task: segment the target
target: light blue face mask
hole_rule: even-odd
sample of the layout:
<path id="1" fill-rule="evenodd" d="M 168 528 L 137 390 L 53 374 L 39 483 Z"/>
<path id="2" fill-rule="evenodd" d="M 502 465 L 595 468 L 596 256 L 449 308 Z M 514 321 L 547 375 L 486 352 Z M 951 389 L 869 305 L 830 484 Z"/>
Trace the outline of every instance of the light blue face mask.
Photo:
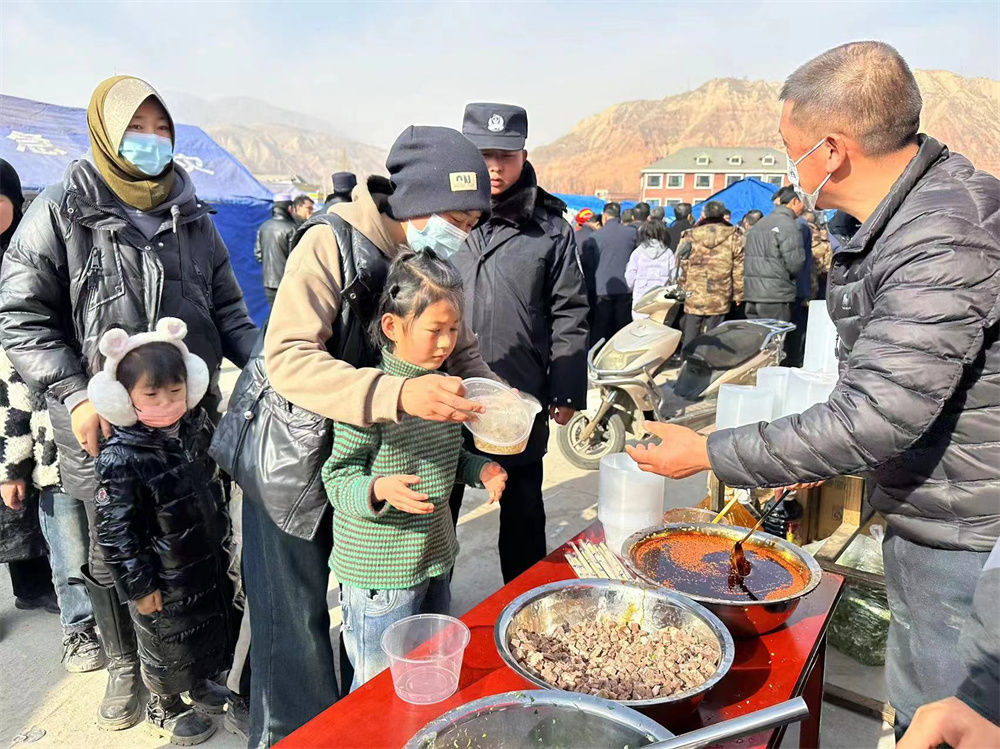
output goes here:
<path id="1" fill-rule="evenodd" d="M 157 134 L 134 132 L 127 132 L 123 137 L 119 150 L 119 154 L 145 174 L 149 176 L 156 176 L 162 173 L 171 162 L 173 158 L 172 144 L 169 138 Z"/>
<path id="2" fill-rule="evenodd" d="M 435 213 L 429 219 L 423 230 L 417 230 L 412 223 L 408 223 L 406 229 L 407 241 L 411 248 L 417 251 L 431 249 L 441 258 L 446 259 L 458 251 L 469 234 L 450 223 Z"/>

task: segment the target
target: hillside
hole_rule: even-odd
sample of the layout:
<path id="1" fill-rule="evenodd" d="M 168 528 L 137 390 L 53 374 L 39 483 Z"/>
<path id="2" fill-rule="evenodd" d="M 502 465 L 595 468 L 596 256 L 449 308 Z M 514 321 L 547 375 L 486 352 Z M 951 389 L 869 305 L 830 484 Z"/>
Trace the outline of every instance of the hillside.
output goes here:
<path id="1" fill-rule="evenodd" d="M 631 101 L 616 105 L 579 122 L 569 133 L 551 144 L 534 149 L 530 155 L 542 183 L 548 188 L 562 192 L 592 195 L 595 189 L 638 193 L 640 170 L 658 158 L 685 146 L 782 146 L 777 130 L 781 104 L 777 99 L 780 83 L 727 78 L 711 80 L 695 90 L 658 100 Z M 948 71 L 914 71 L 924 98 L 922 129 L 970 158 L 976 166 L 1000 175 L 1000 82 L 983 78 L 964 78 Z"/>

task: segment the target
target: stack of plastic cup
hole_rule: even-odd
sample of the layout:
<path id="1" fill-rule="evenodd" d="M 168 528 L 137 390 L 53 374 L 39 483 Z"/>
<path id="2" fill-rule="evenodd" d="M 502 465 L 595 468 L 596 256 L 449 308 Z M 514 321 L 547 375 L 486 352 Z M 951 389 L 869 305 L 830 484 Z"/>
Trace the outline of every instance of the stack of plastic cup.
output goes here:
<path id="1" fill-rule="evenodd" d="M 598 517 L 604 527 L 606 544 L 610 550 L 617 554 L 621 554 L 621 547 L 626 538 L 637 531 L 659 523 L 664 513 L 664 499 L 665 479 L 661 476 L 645 472 L 624 452 L 605 456 L 600 462 L 598 500 Z"/>
<path id="2" fill-rule="evenodd" d="M 826 401 L 834 389 L 838 378 L 836 374 L 810 372 L 798 369 L 792 369 L 789 374 L 787 394 L 785 408 L 788 414 L 803 412 L 813 405 Z"/>
<path id="3" fill-rule="evenodd" d="M 838 374 L 838 361 L 837 357 L 838 337 L 836 329 L 829 315 L 825 301 L 820 300 L 810 302 L 809 307 L 803 368 L 807 371 Z"/>
<path id="4" fill-rule="evenodd" d="M 757 387 L 761 390 L 772 392 L 772 411 L 770 421 L 780 418 L 787 415 L 786 408 L 788 381 L 791 368 L 779 366 L 761 368 L 757 374 Z"/>
<path id="5" fill-rule="evenodd" d="M 752 386 L 728 384 L 724 384 L 720 386 L 716 416 L 716 429 L 732 428 L 764 421 L 771 421 L 772 416 L 774 395 L 772 391 Z"/>

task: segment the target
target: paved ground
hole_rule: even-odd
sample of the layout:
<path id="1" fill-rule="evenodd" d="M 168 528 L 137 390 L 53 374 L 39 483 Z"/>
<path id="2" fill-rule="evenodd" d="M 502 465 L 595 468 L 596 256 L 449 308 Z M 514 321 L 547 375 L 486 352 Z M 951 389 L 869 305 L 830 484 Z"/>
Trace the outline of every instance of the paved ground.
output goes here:
<path id="1" fill-rule="evenodd" d="M 105 673 L 67 674 L 61 666 L 60 631 L 57 617 L 48 614 L 15 610 L 8 575 L 0 575 L 0 747 L 28 743 L 41 747 L 144 749 L 164 745 L 141 725 L 125 732 L 109 733 L 98 730 L 93 717 L 105 684 Z M 502 585 L 495 542 L 498 524 L 497 508 L 486 504 L 484 492 L 470 491 L 467 495 L 458 533 L 462 547 L 453 584 L 454 608 L 460 615 Z M 546 497 L 549 549 L 557 547 L 596 517 L 597 474 L 578 471 L 561 458 L 554 446 L 546 460 Z M 875 721 L 826 705 L 823 714 L 822 746 L 849 749 L 892 745 L 891 730 Z M 864 668 L 831 649 L 829 673 L 841 684 L 853 685 L 874 696 L 881 696 L 882 669 Z M 670 484 L 669 494 L 681 504 L 695 504 L 705 496 L 705 475 Z M 235 749 L 243 743 L 225 732 L 221 729 L 205 746 L 215 749 Z M 329 597 L 335 632 L 341 618 L 334 589 Z M 792 746 L 795 734 L 792 730 L 784 746 Z"/>

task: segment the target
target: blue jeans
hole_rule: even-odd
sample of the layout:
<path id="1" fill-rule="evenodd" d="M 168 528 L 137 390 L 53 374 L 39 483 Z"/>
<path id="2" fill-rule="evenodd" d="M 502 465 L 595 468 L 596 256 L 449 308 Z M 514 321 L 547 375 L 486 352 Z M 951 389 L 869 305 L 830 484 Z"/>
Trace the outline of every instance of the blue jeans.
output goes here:
<path id="1" fill-rule="evenodd" d="M 248 601 L 251 633 L 250 652 L 250 733 L 248 747 L 271 747 L 333 704 L 338 697 L 327 594 L 330 573 L 328 563 L 332 542 L 332 522 L 329 515 L 320 524 L 316 537 L 310 540 L 294 537 L 281 530 L 259 504 L 245 497 L 242 504 L 243 556 L 243 581 Z"/>
<path id="2" fill-rule="evenodd" d="M 64 634 L 72 634 L 92 628 L 95 624 L 92 606 L 85 586 L 81 583 L 70 584 L 71 577 L 82 581 L 81 567 L 87 563 L 89 544 L 87 519 L 84 504 L 66 494 L 49 488 L 42 491 L 40 498 L 40 522 L 43 534 L 49 547 L 53 581 L 60 610 L 60 620 Z"/>
<path id="3" fill-rule="evenodd" d="M 351 689 L 355 690 L 389 666 L 388 658 L 381 647 L 381 635 L 392 624 L 409 616 L 426 613 L 448 614 L 451 601 L 450 572 L 405 589 L 369 590 L 343 584 L 341 592 L 344 640 L 348 655 L 354 668 L 354 678 Z"/>
<path id="4" fill-rule="evenodd" d="M 917 707 L 953 695 L 968 673 L 957 647 L 961 628 L 972 613 L 972 598 L 989 552 L 936 549 L 907 540 L 894 533 L 890 527 L 882 544 L 887 595 L 891 613 L 887 647 L 885 673 L 889 700 L 895 710 L 897 740 L 910 724 Z"/>

